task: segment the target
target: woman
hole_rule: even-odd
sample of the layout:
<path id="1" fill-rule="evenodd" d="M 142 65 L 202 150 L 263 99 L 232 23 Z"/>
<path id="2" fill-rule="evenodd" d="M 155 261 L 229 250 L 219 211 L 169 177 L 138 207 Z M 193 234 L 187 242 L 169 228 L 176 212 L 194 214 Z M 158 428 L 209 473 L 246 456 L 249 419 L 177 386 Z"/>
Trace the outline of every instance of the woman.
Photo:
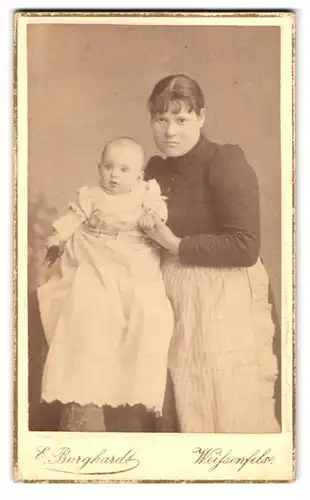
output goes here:
<path id="1" fill-rule="evenodd" d="M 168 200 L 169 216 L 167 226 L 157 220 L 155 228 L 147 234 L 167 251 L 162 266 L 167 292 L 175 312 L 175 328 L 170 351 L 169 367 L 174 389 L 176 409 L 181 432 L 253 433 L 280 432 L 274 408 L 274 386 L 277 373 L 277 361 L 272 349 L 274 326 L 271 316 L 271 306 L 268 302 L 268 277 L 259 257 L 260 241 L 259 190 L 256 176 L 239 147 L 234 145 L 219 145 L 208 140 L 201 132 L 204 121 L 204 97 L 198 84 L 186 75 L 173 75 L 160 80 L 153 90 L 148 102 L 154 139 L 159 150 L 166 158 L 155 156 L 150 159 L 146 171 L 146 178 L 156 178 Z"/>

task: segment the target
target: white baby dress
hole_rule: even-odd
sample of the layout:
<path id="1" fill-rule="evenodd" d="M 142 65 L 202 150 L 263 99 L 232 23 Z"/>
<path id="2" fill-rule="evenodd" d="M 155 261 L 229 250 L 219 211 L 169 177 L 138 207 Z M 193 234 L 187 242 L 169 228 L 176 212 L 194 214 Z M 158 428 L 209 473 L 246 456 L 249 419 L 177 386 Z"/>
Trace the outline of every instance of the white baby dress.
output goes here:
<path id="1" fill-rule="evenodd" d="M 112 406 L 141 404 L 160 414 L 162 410 L 167 374 L 167 358 L 173 327 L 173 315 L 170 303 L 166 295 L 160 267 L 159 250 L 142 233 L 136 225 L 145 211 L 152 210 L 163 219 L 167 219 L 167 209 L 156 180 L 146 182 L 141 180 L 130 193 L 118 195 L 108 194 L 99 186 L 81 188 L 78 193 L 78 201 L 71 204 L 68 213 L 54 223 L 54 227 L 66 244 L 61 260 L 61 277 L 54 277 L 38 289 L 38 298 L 41 317 L 49 348 L 42 379 L 42 399 L 48 402 L 57 400 L 63 403 L 76 402 L 82 405 L 91 403 L 101 406 L 106 404 Z"/>

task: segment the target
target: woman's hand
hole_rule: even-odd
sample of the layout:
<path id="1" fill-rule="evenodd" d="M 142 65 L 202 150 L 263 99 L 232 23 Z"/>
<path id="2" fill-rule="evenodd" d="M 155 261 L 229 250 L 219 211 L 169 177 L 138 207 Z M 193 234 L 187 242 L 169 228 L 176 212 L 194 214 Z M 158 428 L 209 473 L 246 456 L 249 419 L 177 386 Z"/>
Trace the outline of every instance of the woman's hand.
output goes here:
<path id="1" fill-rule="evenodd" d="M 179 247 L 180 241 L 181 243 L 181 238 L 176 237 L 173 233 L 165 224 L 156 214 L 152 214 L 153 222 L 154 220 L 153 227 L 149 227 L 143 228 L 144 232 L 154 241 L 174 255 L 178 255 Z"/>

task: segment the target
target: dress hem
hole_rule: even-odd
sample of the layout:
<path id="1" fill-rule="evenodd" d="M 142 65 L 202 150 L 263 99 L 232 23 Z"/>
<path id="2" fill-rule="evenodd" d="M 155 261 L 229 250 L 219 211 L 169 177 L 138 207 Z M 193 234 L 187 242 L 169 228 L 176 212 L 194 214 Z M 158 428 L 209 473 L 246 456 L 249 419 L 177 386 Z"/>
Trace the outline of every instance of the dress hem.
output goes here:
<path id="1" fill-rule="evenodd" d="M 107 406 L 111 408 L 131 408 L 137 406 L 142 406 L 149 412 L 153 413 L 156 417 L 161 417 L 163 413 L 162 409 L 160 410 L 155 406 L 151 406 L 144 403 L 140 401 L 132 402 L 134 403 L 122 402 L 112 404 L 106 400 L 101 403 L 95 402 L 88 400 L 79 401 L 72 399 L 46 398 L 42 397 L 40 401 L 48 404 L 57 403 L 64 405 L 76 404 L 82 406 L 93 405 L 99 409 L 103 407 Z"/>

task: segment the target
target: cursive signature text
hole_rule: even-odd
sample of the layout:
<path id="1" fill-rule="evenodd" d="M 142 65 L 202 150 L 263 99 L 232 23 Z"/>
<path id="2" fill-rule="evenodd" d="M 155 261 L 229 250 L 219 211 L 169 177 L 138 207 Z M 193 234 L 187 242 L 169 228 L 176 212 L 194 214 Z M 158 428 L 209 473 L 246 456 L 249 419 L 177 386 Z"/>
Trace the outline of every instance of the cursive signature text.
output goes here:
<path id="1" fill-rule="evenodd" d="M 73 454 L 70 447 L 65 447 L 53 448 L 46 446 L 41 446 L 36 449 L 35 460 L 39 461 L 44 464 L 46 469 L 73 474 L 82 474 L 93 475 L 112 474 L 130 471 L 139 466 L 140 462 L 136 457 L 136 453 L 130 449 L 123 454 L 117 455 L 108 453 L 108 449 L 103 449 L 97 453 L 87 455 Z"/>

